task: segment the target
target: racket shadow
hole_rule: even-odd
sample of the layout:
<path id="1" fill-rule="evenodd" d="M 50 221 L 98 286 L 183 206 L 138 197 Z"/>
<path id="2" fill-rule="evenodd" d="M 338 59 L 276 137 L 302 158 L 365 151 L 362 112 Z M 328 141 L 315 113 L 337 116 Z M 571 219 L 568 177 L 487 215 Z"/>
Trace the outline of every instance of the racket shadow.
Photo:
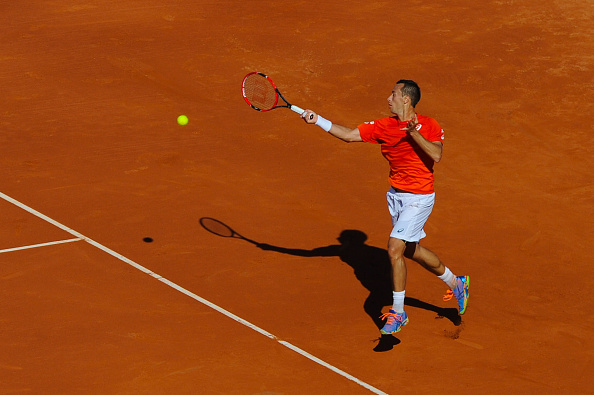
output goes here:
<path id="1" fill-rule="evenodd" d="M 209 217 L 202 217 L 199 221 L 202 227 L 209 232 L 218 236 L 228 238 L 234 238 L 243 240 L 258 246 L 259 243 L 251 239 L 244 237 L 229 226 L 221 221 L 217 219 Z"/>

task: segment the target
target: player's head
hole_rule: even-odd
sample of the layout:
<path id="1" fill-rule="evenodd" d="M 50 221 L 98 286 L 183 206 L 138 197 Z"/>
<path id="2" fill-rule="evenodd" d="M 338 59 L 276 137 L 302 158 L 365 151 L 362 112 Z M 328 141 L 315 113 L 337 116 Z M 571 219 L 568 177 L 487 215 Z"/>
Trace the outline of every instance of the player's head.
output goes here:
<path id="1" fill-rule="evenodd" d="M 421 99 L 421 92 L 420 88 L 417 83 L 411 80 L 401 79 L 395 85 L 403 84 L 401 91 L 403 96 L 409 96 L 413 109 Z"/>

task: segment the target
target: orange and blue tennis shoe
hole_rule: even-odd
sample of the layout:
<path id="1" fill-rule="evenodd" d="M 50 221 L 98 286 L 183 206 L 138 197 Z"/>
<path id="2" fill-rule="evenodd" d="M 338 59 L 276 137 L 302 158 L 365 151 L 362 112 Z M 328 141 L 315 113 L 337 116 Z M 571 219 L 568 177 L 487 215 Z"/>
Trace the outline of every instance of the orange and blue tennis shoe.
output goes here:
<path id="1" fill-rule="evenodd" d="M 400 331 L 409 321 L 406 312 L 398 313 L 394 310 L 390 309 L 388 313 L 383 314 L 380 318 L 383 319 L 387 318 L 387 321 L 383 328 L 380 331 L 382 334 L 387 335 L 395 333 Z"/>
<path id="2" fill-rule="evenodd" d="M 466 310 L 469 297 L 469 276 L 460 276 L 456 278 L 457 281 L 457 285 L 454 290 L 448 290 L 442 299 L 445 301 L 449 301 L 454 295 L 456 298 L 458 303 L 459 311 L 460 315 L 464 314 Z"/>

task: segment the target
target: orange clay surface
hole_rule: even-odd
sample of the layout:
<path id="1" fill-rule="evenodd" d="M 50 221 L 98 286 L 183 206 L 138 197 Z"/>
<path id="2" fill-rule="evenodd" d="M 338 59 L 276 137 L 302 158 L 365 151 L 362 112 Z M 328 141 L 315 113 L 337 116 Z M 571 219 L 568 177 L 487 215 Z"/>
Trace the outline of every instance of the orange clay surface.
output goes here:
<path id="1" fill-rule="evenodd" d="M 382 392 L 392 394 L 580 394 L 594 391 L 593 202 L 592 118 L 594 98 L 594 13 L 591 0 L 450 1 L 245 1 L 68 0 L 62 1 L 4 1 L 0 7 L 0 115 L 1 163 L 0 191 L 70 228 Z M 0 394 L 366 394 L 372 391 L 197 301 L 83 240 L 10 252 L 6 249 L 74 238 L 71 234 L 3 199 L 0 204 Z M 424 95 L 416 110 L 437 119 L 447 132 L 443 160 L 436 165 L 437 204 L 427 224 L 424 245 L 437 253 L 456 275 L 471 275 L 471 299 L 461 323 L 453 309 L 456 303 L 442 301 L 445 284 L 412 262 L 408 264 L 407 307 L 410 322 L 397 336 L 380 339 L 376 313 L 391 303 L 382 279 L 390 222 L 385 202 L 388 167 L 375 144 L 344 144 L 284 108 L 264 114 L 250 109 L 241 98 L 240 83 L 245 73 L 256 70 L 269 74 L 289 100 L 348 127 L 389 114 L 386 100 L 398 78 L 418 80 Z M 265 250 L 243 240 L 216 236 L 200 226 L 201 217 L 214 217 L 254 241 L 267 244 Z M 341 251 L 337 237 L 345 230 L 364 232 L 368 240 L 357 248 Z M 179 114 L 189 115 L 189 125 L 181 127 L 175 122 Z"/>

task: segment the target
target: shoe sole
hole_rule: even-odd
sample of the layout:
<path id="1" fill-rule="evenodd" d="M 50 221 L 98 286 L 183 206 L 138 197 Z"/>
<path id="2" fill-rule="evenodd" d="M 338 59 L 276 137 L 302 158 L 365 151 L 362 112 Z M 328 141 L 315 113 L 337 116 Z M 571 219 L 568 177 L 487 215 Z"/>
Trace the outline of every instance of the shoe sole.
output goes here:
<path id="1" fill-rule="evenodd" d="M 462 316 L 465 312 L 466 311 L 469 297 L 469 276 L 465 276 L 465 287 L 467 291 L 468 289 L 468 295 L 465 299 L 463 309 L 458 313 Z"/>
<path id="2" fill-rule="evenodd" d="M 407 317 L 406 320 L 402 322 L 402 323 L 395 331 L 389 332 L 384 331 L 383 329 L 381 330 L 380 331 L 381 334 L 388 335 L 393 334 L 399 332 L 402 328 L 404 326 L 408 323 L 409 319 Z"/>

